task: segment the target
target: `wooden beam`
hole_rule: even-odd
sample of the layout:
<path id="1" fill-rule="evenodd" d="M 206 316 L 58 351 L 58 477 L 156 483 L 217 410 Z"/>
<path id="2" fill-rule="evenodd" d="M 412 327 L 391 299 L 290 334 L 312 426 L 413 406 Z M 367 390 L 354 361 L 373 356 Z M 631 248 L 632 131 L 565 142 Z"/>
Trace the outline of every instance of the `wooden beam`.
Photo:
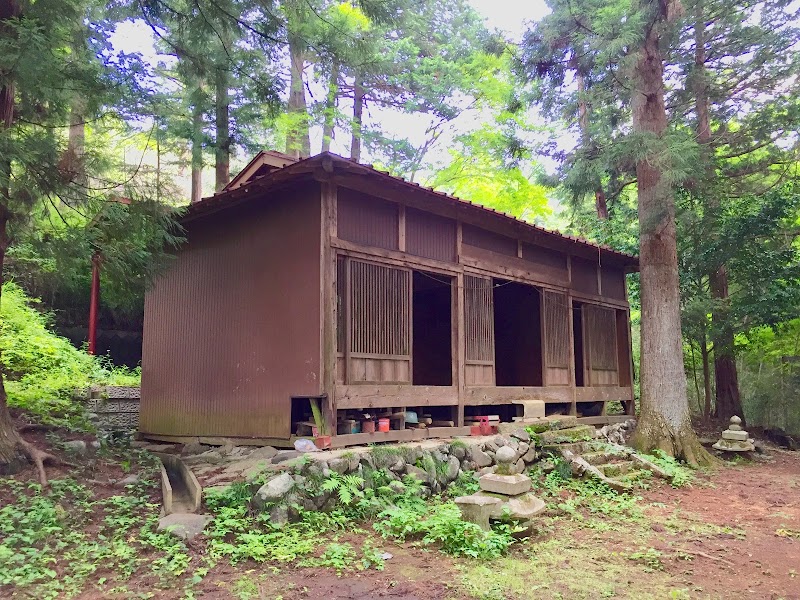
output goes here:
<path id="1" fill-rule="evenodd" d="M 364 246 L 336 238 L 330 244 L 342 254 L 369 260 L 381 259 L 381 262 L 413 269 L 427 270 L 448 275 L 453 275 L 464 270 L 459 265 L 415 256 L 393 250 Z"/>
<path id="2" fill-rule="evenodd" d="M 547 403 L 567 403 L 572 404 L 573 396 L 572 387 L 559 386 L 555 387 L 539 387 L 528 386 L 524 387 L 466 387 L 465 404 L 469 406 L 474 406 L 500 404 L 509 404 L 516 401 L 531 400 L 541 400 Z"/>
<path id="3" fill-rule="evenodd" d="M 419 406 L 458 406 L 458 392 L 456 386 L 421 386 L 390 384 L 386 385 L 370 384 L 360 385 L 341 385 L 336 387 L 337 409 L 410 407 Z"/>
<path id="4" fill-rule="evenodd" d="M 569 284 L 566 272 L 560 272 L 556 269 L 551 269 L 543 265 L 538 265 L 525 261 L 520 258 L 503 255 L 473 246 L 463 245 L 459 260 L 461 264 L 493 274 L 516 278 L 528 282 L 548 285 L 561 290 L 567 289 Z"/>
<path id="5" fill-rule="evenodd" d="M 628 401 L 631 395 L 632 387 L 604 386 L 595 386 L 593 387 L 581 387 L 575 388 L 576 402 L 587 402 Z"/>

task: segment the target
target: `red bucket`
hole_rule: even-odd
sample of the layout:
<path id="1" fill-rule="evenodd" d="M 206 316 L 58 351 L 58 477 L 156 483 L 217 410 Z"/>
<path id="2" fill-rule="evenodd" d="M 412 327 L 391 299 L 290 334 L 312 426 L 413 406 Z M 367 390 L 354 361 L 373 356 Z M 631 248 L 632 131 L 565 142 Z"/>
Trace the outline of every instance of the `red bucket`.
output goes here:
<path id="1" fill-rule="evenodd" d="M 378 421 L 378 431 L 382 432 L 386 432 L 390 431 L 390 419 L 386 418 L 380 418 Z"/>

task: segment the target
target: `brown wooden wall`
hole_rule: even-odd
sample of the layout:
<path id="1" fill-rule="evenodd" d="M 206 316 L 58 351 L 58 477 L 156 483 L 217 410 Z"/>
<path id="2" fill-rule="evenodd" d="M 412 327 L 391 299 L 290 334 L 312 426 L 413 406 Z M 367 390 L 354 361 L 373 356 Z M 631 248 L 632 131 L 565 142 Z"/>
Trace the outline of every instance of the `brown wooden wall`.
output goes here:
<path id="1" fill-rule="evenodd" d="M 320 185 L 309 183 L 290 192 L 275 192 L 245 207 L 215 214 L 187 224 L 188 241 L 167 273 L 159 279 L 146 297 L 142 372 L 141 432 L 162 435 L 224 436 L 289 438 L 291 395 L 318 395 L 321 389 L 320 362 Z"/>

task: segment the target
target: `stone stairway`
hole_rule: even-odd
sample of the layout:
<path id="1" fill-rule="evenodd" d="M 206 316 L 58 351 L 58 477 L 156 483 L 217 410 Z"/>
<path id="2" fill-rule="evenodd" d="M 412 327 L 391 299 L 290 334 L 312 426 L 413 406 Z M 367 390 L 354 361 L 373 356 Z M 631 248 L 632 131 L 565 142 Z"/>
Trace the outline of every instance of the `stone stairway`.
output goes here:
<path id="1" fill-rule="evenodd" d="M 569 463 L 574 474 L 580 476 L 589 476 L 604 482 L 611 488 L 621 492 L 630 491 L 639 480 L 652 476 L 670 479 L 669 475 L 662 469 L 637 453 L 629 447 L 595 439 L 596 429 L 589 425 L 578 425 L 574 417 L 550 418 L 549 423 L 535 426 L 537 445 L 541 445 L 543 452 L 552 456 L 561 456 Z"/>

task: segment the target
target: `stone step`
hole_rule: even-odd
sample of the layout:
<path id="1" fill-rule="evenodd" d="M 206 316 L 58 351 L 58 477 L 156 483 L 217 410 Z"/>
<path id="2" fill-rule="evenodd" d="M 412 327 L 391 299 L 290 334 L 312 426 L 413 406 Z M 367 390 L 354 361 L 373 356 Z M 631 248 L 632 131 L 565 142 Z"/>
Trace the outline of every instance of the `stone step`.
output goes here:
<path id="1" fill-rule="evenodd" d="M 535 433 L 542 433 L 548 431 L 552 431 L 566 429 L 574 427 L 578 424 L 577 417 L 568 415 L 552 415 L 543 418 L 534 423 L 525 425 Z"/>
<path id="2" fill-rule="evenodd" d="M 644 469 L 633 469 L 621 475 L 614 477 L 615 480 L 627 486 L 631 486 L 639 480 L 648 478 L 652 476 L 652 472 Z"/>
<path id="3" fill-rule="evenodd" d="M 596 465 L 598 469 L 608 477 L 612 478 L 616 478 L 638 469 L 637 468 L 636 462 L 628 460 L 629 461 L 613 462 Z M 586 459 L 585 454 L 583 459 Z"/>
<path id="4" fill-rule="evenodd" d="M 581 453 L 584 459 L 589 463 L 593 465 L 599 465 L 612 462 L 619 457 L 618 455 L 607 451 L 600 450 L 598 451 L 585 451 Z"/>
<path id="5" fill-rule="evenodd" d="M 566 443 L 584 441 L 590 441 L 595 439 L 595 427 L 588 425 L 578 425 L 570 428 L 547 431 L 538 434 L 540 440 L 542 445 Z"/>

